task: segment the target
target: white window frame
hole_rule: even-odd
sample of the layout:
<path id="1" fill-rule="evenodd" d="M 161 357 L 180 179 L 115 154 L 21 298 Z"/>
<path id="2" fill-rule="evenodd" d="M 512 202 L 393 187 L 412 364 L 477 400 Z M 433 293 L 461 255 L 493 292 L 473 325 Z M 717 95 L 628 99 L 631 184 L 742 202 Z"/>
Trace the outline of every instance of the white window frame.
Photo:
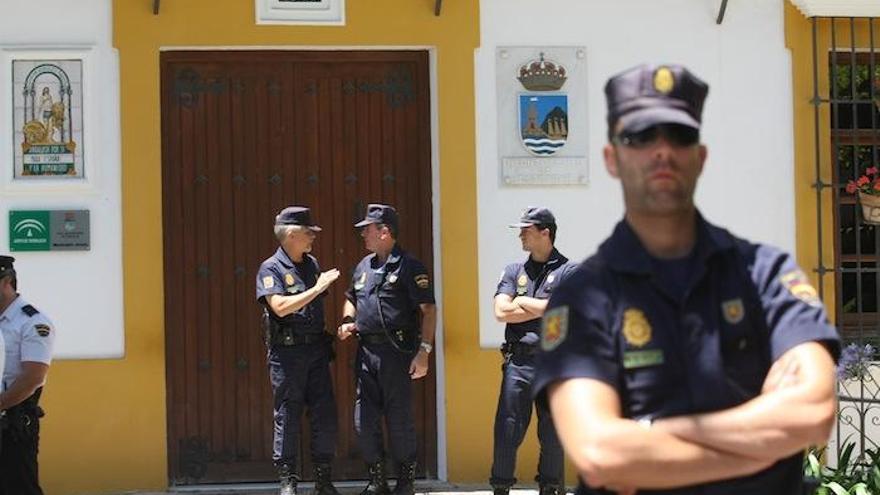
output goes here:
<path id="1" fill-rule="evenodd" d="M 345 25 L 345 0 L 322 0 L 311 2 L 300 2 L 293 0 L 255 0 L 256 23 L 268 25 L 278 24 L 295 25 Z"/>

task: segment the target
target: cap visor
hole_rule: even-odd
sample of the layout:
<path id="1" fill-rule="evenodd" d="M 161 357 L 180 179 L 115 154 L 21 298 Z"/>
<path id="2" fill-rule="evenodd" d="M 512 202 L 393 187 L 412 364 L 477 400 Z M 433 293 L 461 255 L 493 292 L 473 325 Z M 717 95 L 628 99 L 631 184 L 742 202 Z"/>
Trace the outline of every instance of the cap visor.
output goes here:
<path id="1" fill-rule="evenodd" d="M 519 222 L 517 223 L 509 224 L 510 229 L 511 228 L 520 228 L 529 227 L 535 225 L 536 225 L 536 223 L 530 222 Z"/>
<path id="2" fill-rule="evenodd" d="M 699 130 L 701 124 L 686 112 L 679 109 L 667 107 L 654 107 L 637 110 L 629 113 L 623 116 L 619 119 L 619 129 L 618 133 L 624 132 L 629 133 L 637 133 L 655 125 L 666 124 L 679 124 Z"/>
<path id="3" fill-rule="evenodd" d="M 375 220 L 369 219 L 365 219 L 361 221 L 355 224 L 354 223 L 354 227 L 359 228 L 364 227 L 370 224 L 377 223 Z"/>
<path id="4" fill-rule="evenodd" d="M 315 225 L 308 226 L 309 229 L 315 232 L 319 232 L 322 231 L 322 228 L 316 225 Z"/>

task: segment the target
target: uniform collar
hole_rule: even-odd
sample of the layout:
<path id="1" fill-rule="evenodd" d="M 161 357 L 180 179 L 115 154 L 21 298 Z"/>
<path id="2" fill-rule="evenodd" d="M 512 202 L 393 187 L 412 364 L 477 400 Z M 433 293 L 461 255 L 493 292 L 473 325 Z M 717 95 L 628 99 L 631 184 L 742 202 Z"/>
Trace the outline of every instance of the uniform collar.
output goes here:
<path id="1" fill-rule="evenodd" d="M 25 304 L 21 296 L 17 294 L 17 296 L 13 301 L 0 316 L 0 320 L 4 319 L 8 320 L 12 319 L 12 315 L 14 315 L 16 311 L 19 311 L 24 304 Z"/>
<path id="2" fill-rule="evenodd" d="M 385 265 L 391 265 L 399 263 L 400 260 L 404 253 L 402 249 L 398 243 L 395 243 L 393 249 L 389 254 L 386 260 Z"/>
<path id="3" fill-rule="evenodd" d="M 283 248 L 284 247 L 279 246 L 276 251 L 274 257 L 282 264 L 287 268 L 293 268 L 295 265 L 294 261 L 291 259 Z M 307 260 L 306 259 L 307 255 L 305 252 L 303 255 L 303 261 Z"/>
<path id="4" fill-rule="evenodd" d="M 558 264 L 563 264 L 569 260 L 564 256 L 554 247 L 549 255 L 548 260 L 544 263 L 539 263 L 533 260 L 533 259 L 530 255 L 524 265 L 531 267 L 538 265 L 545 265 L 549 268 L 556 266 Z"/>
<path id="5" fill-rule="evenodd" d="M 600 246 L 599 251 L 607 261 L 613 270 L 632 273 L 649 274 L 654 271 L 651 261 L 651 257 L 625 219 L 619 222 L 611 236 Z M 734 247 L 734 243 L 731 234 L 727 231 L 711 224 L 705 220 L 699 211 L 696 211 L 696 229 L 697 236 L 695 245 L 696 259 L 703 262 L 716 253 Z"/>

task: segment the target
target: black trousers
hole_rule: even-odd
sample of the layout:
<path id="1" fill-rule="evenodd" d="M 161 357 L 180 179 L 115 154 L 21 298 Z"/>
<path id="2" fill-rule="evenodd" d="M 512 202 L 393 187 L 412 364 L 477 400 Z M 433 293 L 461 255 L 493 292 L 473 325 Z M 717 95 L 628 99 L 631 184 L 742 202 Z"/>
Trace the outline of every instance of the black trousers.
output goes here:
<path id="1" fill-rule="evenodd" d="M 303 412 L 307 410 L 311 431 L 311 458 L 314 463 L 330 463 L 334 459 L 337 437 L 337 411 L 329 365 L 331 348 L 326 342 L 289 346 L 271 346 L 268 353 L 268 365 L 274 400 L 273 460 L 276 466 L 284 465 L 295 470 L 300 442 L 300 422 Z"/>
<path id="2" fill-rule="evenodd" d="M 412 401 L 412 380 L 409 374 L 409 369 L 415 354 L 398 351 L 390 343 L 368 344 L 361 342 L 358 348 L 356 360 L 356 398 L 354 416 L 354 424 L 363 458 L 369 465 L 384 458 L 384 448 L 382 422 L 384 416 L 388 432 L 391 456 L 396 463 L 416 462 L 416 437 Z"/>
<path id="3" fill-rule="evenodd" d="M 494 427 L 494 452 L 490 483 L 494 485 L 509 486 L 517 483 L 514 475 L 517 451 L 523 440 L 532 416 L 531 384 L 535 373 L 534 354 L 520 353 L 505 357 L 502 369 L 502 380 Z M 540 483 L 563 484 L 564 457 L 562 447 L 553 424 L 548 404 L 546 400 L 534 401 L 538 422 L 538 435 L 540 450 L 537 481 Z"/>
<path id="4" fill-rule="evenodd" d="M 37 460 L 39 439 L 39 419 L 34 411 L 21 416 L 9 418 L 11 422 L 2 433 L 2 440 L 0 440 L 0 495 L 43 495 L 38 480 L 38 464 Z"/>

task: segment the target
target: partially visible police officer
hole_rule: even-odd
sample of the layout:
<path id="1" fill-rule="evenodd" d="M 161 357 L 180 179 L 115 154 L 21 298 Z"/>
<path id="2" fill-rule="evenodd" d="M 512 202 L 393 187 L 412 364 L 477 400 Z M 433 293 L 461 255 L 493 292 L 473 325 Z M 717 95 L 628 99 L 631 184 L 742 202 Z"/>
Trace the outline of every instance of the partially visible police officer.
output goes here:
<path id="1" fill-rule="evenodd" d="M 38 404 L 51 361 L 55 336 L 55 328 L 47 317 L 33 306 L 27 303 L 17 292 L 18 281 L 13 258 L 8 256 L 0 256 L 0 332 L 5 342 L 5 360 L 0 397 L 0 409 L 2 429 L 2 444 L 0 448 L 0 495 L 34 495 L 43 493 L 39 485 L 37 456 L 38 452 L 40 422 L 43 412 Z"/>
<path id="2" fill-rule="evenodd" d="M 273 460 L 278 471 L 281 484 L 281 495 L 295 495 L 298 476 L 296 472 L 300 422 L 304 410 L 308 408 L 312 434 L 311 455 L 314 466 L 316 494 L 321 495 L 339 495 L 331 481 L 331 463 L 335 455 L 337 432 L 337 412 L 330 369 L 333 337 L 325 331 L 323 299 L 329 286 L 340 276 L 337 269 L 321 272 L 316 258 L 310 254 L 316 235 L 322 229 L 312 222 L 309 207 L 293 206 L 283 209 L 275 218 L 275 233 L 280 245 L 274 254 L 261 264 L 256 281 L 256 297 L 264 308 L 263 322 L 268 351 L 268 364 L 274 399 L 274 427 Z"/>
<path id="3" fill-rule="evenodd" d="M 531 419 L 532 411 L 531 383 L 534 376 L 535 357 L 538 347 L 541 316 L 554 289 L 577 265 L 571 262 L 554 247 L 557 228 L 555 216 L 546 207 L 528 207 L 517 223 L 511 224 L 510 228 L 518 228 L 523 250 L 530 254 L 525 261 L 508 264 L 502 273 L 494 299 L 494 312 L 497 320 L 506 323 L 505 340 L 501 349 L 504 359 L 501 388 L 494 425 L 494 457 L 490 479 L 495 495 L 507 495 L 516 481 L 514 475 L 517 451 L 523 440 Z M 558 495 L 562 492 L 564 461 L 563 451 L 554 427 L 546 398 L 534 401 L 537 414 L 540 451 L 537 477 L 541 495 Z"/>
<path id="4" fill-rule="evenodd" d="M 545 314 L 534 392 L 548 391 L 554 420 L 563 444 L 585 482 L 578 493 L 607 493 L 605 489 L 626 493 L 792 495 L 803 493 L 802 456 L 806 446 L 826 442 L 835 416 L 835 360 L 839 353 L 839 338 L 810 282 L 791 256 L 775 248 L 741 239 L 705 220 L 694 205 L 693 194 L 708 153 L 699 140 L 702 107 L 709 87 L 681 65 L 644 66 L 629 70 L 610 79 L 605 88 L 608 104 L 609 144 L 603 149 L 607 171 L 622 182 L 626 214 L 607 241 L 554 291 Z"/>
<path id="5" fill-rule="evenodd" d="M 433 349 L 436 315 L 433 288 L 426 267 L 396 244 L 399 226 L 397 211 L 389 205 L 369 204 L 364 220 L 355 225 L 361 232 L 367 250 L 371 252 L 355 268 L 343 312 L 343 323 L 338 330 L 339 339 L 345 340 L 356 331 L 359 342 L 356 361 L 357 394 L 355 408 L 355 426 L 361 451 L 368 466 L 370 480 L 362 495 L 384 495 L 389 493 L 384 462 L 385 452 L 383 444 L 382 417 L 386 418 L 392 459 L 398 464 L 398 479 L 393 493 L 400 495 L 413 495 L 416 464 L 416 436 L 412 404 L 412 381 L 427 375 L 429 354 Z"/>

